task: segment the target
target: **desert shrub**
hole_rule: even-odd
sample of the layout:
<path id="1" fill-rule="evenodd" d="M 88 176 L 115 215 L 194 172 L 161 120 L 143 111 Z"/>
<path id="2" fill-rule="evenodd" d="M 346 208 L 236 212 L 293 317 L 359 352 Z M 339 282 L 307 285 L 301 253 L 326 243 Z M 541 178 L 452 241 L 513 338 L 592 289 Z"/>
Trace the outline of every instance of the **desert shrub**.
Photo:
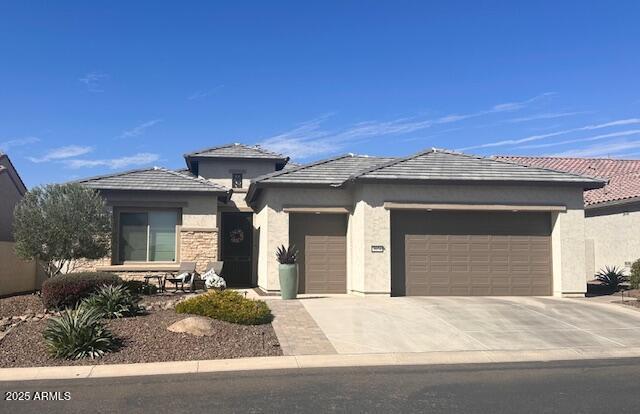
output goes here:
<path id="1" fill-rule="evenodd" d="M 113 335 L 101 324 L 99 312 L 87 307 L 81 306 L 76 309 L 65 309 L 59 317 L 50 319 L 43 333 L 44 340 L 50 354 L 55 358 L 78 359 L 87 357 L 94 358 L 98 357 L 117 348 L 117 342 Z"/>
<path id="2" fill-rule="evenodd" d="M 596 275 L 596 279 L 606 286 L 613 289 L 618 289 L 622 283 L 626 282 L 629 278 L 624 274 L 624 270 L 615 266 L 611 267 L 605 265 L 605 268 L 600 270 Z"/>
<path id="3" fill-rule="evenodd" d="M 632 264 L 630 274 L 629 280 L 631 289 L 639 289 L 640 287 L 640 259 L 638 259 Z"/>
<path id="4" fill-rule="evenodd" d="M 270 309 L 264 301 L 247 299 L 237 292 L 231 290 L 213 291 L 181 302 L 176 305 L 176 312 L 205 316 L 228 322 L 245 325 L 256 325 L 268 323 L 272 320 L 272 315 Z"/>
<path id="5" fill-rule="evenodd" d="M 110 273 L 98 272 L 84 272 L 80 273 L 73 273 L 55 276 L 44 281 L 41 290 L 43 302 L 46 308 L 74 307 L 81 300 L 95 292 L 99 287 L 107 285 L 117 285 L 122 283 L 122 280 L 116 275 Z"/>
<path id="6" fill-rule="evenodd" d="M 140 313 L 141 309 L 139 305 L 140 297 L 136 294 L 132 294 L 125 286 L 119 285 L 107 285 L 99 288 L 90 296 L 82 301 L 82 306 L 94 309 L 98 312 L 101 317 L 110 319 L 117 318 L 121 318 L 127 316 L 133 316 Z"/>
<path id="7" fill-rule="evenodd" d="M 132 294 L 137 295 L 155 295 L 158 291 L 158 287 L 152 284 L 148 284 L 138 280 L 129 280 L 123 282 L 123 286 L 125 286 Z"/>

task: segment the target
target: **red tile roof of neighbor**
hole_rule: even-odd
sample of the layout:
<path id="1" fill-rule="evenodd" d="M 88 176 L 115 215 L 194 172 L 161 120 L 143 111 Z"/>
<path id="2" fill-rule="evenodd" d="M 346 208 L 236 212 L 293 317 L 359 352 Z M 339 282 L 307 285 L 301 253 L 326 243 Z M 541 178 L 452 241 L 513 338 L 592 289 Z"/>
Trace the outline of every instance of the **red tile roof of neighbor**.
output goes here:
<path id="1" fill-rule="evenodd" d="M 546 168 L 605 179 L 610 182 L 603 188 L 585 191 L 584 200 L 586 206 L 595 206 L 599 204 L 628 200 L 640 197 L 640 160 L 577 158 L 543 157 L 503 156 L 498 156 L 494 158 L 523 165 Z"/>

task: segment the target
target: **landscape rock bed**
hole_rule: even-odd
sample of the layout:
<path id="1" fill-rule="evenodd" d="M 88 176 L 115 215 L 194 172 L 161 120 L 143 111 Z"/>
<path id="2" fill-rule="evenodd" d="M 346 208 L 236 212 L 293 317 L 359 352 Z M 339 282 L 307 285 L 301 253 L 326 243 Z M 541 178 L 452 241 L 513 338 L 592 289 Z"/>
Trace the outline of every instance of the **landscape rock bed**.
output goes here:
<path id="1" fill-rule="evenodd" d="M 55 359 L 49 356 L 41 333 L 47 323 L 44 319 L 27 323 L 20 323 L 9 332 L 0 343 L 0 368 L 17 367 L 134 363 L 191 360 L 222 359 L 261 356 L 278 356 L 282 354 L 275 332 L 270 324 L 251 326 L 238 325 L 215 320 L 211 320 L 217 332 L 214 336 L 197 337 L 187 334 L 170 332 L 166 328 L 173 323 L 187 317 L 170 310 L 161 310 L 134 317 L 105 321 L 106 326 L 122 341 L 122 347 L 117 351 L 96 359 L 67 360 Z"/>

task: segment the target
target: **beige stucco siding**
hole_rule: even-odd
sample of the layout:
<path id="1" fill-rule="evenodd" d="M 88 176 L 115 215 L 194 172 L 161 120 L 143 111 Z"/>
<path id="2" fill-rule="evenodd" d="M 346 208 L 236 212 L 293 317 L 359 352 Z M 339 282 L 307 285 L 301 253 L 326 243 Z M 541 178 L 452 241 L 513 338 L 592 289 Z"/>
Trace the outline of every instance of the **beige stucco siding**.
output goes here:
<path id="1" fill-rule="evenodd" d="M 629 267 L 625 266 L 640 258 L 640 210 L 640 204 L 623 206 L 589 211 L 585 221 L 585 230 L 587 242 L 587 280 L 593 279 L 594 273 L 607 266 Z"/>
<path id="2" fill-rule="evenodd" d="M 186 228 L 205 228 L 214 229 L 217 225 L 217 196 L 209 194 L 186 194 L 160 193 L 156 194 L 152 193 L 134 192 L 110 192 L 105 195 L 108 204 L 113 206 L 124 207 L 151 207 L 155 208 L 172 207 L 180 208 L 182 211 L 182 226 Z"/>
<path id="3" fill-rule="evenodd" d="M 562 205 L 568 207 L 566 212 L 558 213 L 552 233 L 554 272 L 554 295 L 584 293 L 586 289 L 584 273 L 584 220 L 582 190 L 577 187 L 482 185 L 393 185 L 391 184 L 363 184 L 356 206 L 354 216 L 361 218 L 355 221 L 354 230 L 364 245 L 356 246 L 364 252 L 358 261 L 358 254 L 354 255 L 355 261 L 353 279 L 364 288 L 364 293 L 390 293 L 391 254 L 390 245 L 390 212 L 383 207 L 384 201 L 477 204 Z M 371 253 L 371 245 L 385 245 L 385 251 L 381 253 Z"/>
<path id="4" fill-rule="evenodd" d="M 350 191 L 343 189 L 332 189 L 296 188 L 289 187 L 285 188 L 270 188 L 264 191 L 257 204 L 254 222 L 259 231 L 260 236 L 258 274 L 258 285 L 268 290 L 279 290 L 278 269 L 278 264 L 275 257 L 275 252 L 278 246 L 289 244 L 289 213 L 284 211 L 284 207 L 352 207 L 352 197 Z"/>
<path id="5" fill-rule="evenodd" d="M 259 200 L 255 224 L 260 227 L 260 249 L 258 271 L 259 286 L 271 290 L 279 290 L 277 263 L 273 254 L 278 245 L 288 243 L 289 231 L 288 215 L 283 207 L 303 206 L 308 207 L 343 206 L 349 209 L 347 237 L 347 290 L 354 294 L 376 294 L 389 295 L 391 287 L 391 211 L 383 206 L 385 202 L 422 203 L 541 205 L 565 206 L 567 211 L 550 214 L 553 229 L 552 233 L 554 282 L 553 295 L 565 295 L 582 294 L 586 291 L 585 276 L 585 236 L 582 191 L 579 187 L 491 185 L 474 184 L 468 185 L 398 185 L 374 183 L 366 183 L 338 189 L 265 188 Z M 372 252 L 371 246 L 384 246 L 383 252 Z"/>
<path id="6" fill-rule="evenodd" d="M 232 173 L 243 173 L 243 188 L 248 188 L 251 179 L 263 175 L 274 172 L 276 167 L 275 161 L 271 160 L 250 159 L 246 160 L 235 159 L 231 160 L 213 158 L 211 159 L 200 159 L 198 162 L 198 175 L 228 188 L 232 188 Z"/>
<path id="7" fill-rule="evenodd" d="M 208 262 L 218 259 L 217 207 L 218 203 L 217 195 L 211 194 L 179 193 L 161 193 L 114 191 L 102 193 L 110 209 L 115 212 L 114 219 L 113 257 L 92 261 L 83 261 L 77 270 L 105 270 L 119 272 L 119 268 L 132 267 L 140 268 L 144 274 L 145 268 L 154 269 L 161 265 L 156 262 L 150 262 L 124 266 L 119 264 L 116 256 L 118 239 L 117 232 L 117 212 L 129 209 L 147 209 L 151 208 L 179 210 L 182 214 L 180 223 L 176 231 L 176 261 L 195 261 L 199 271 L 203 270 Z"/>

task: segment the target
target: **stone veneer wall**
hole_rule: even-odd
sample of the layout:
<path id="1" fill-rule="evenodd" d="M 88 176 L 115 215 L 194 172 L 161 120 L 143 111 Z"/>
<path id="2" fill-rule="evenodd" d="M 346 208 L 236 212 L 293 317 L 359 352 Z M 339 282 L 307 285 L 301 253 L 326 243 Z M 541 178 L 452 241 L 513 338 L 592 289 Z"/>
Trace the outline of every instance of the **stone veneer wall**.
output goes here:
<path id="1" fill-rule="evenodd" d="M 180 234 L 180 261 L 185 262 L 195 261 L 197 271 L 201 273 L 206 269 L 207 264 L 211 261 L 216 261 L 218 256 L 218 233 L 217 229 L 183 229 Z"/>

